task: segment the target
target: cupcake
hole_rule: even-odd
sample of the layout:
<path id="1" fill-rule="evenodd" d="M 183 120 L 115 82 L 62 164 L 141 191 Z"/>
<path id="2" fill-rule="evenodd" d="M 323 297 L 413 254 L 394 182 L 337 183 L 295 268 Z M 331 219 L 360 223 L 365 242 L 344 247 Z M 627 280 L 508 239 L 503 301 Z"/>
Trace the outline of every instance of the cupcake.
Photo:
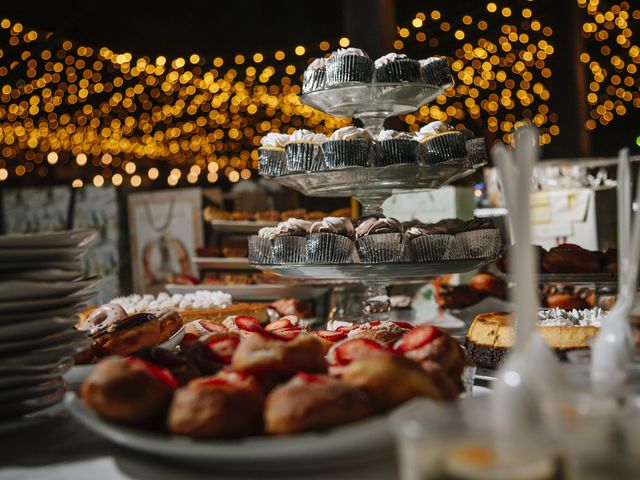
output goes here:
<path id="1" fill-rule="evenodd" d="M 453 81 L 447 57 L 431 57 L 420 61 L 419 61 L 422 77 L 425 83 L 429 85 L 433 85 L 438 87 L 447 88 L 453 85 Z"/>
<path id="2" fill-rule="evenodd" d="M 497 256 L 501 250 L 501 240 L 500 233 L 491 219 L 474 217 L 473 219 L 461 223 L 456 229 L 454 250 L 451 258 L 460 259 L 490 258 Z"/>
<path id="3" fill-rule="evenodd" d="M 394 262 L 405 261 L 406 246 L 401 223 L 392 218 L 367 218 L 356 227 L 356 245 L 360 258 L 363 263 L 373 263 Z"/>
<path id="4" fill-rule="evenodd" d="M 272 242 L 277 233 L 277 227 L 265 227 L 259 230 L 258 235 L 253 235 L 249 237 L 248 246 L 249 263 L 260 264 L 269 264 L 273 263 L 272 246 Z"/>
<path id="5" fill-rule="evenodd" d="M 370 165 L 370 161 L 372 141 L 371 135 L 367 130 L 351 126 L 337 129 L 322 146 L 325 164 L 328 169 L 356 167 L 365 167 Z"/>
<path id="6" fill-rule="evenodd" d="M 353 225 L 350 219 L 342 217 L 327 217 L 322 220 L 313 223 L 306 238 L 306 254 L 308 262 L 347 263 L 352 260 L 355 232 Z"/>
<path id="7" fill-rule="evenodd" d="M 286 174 L 286 163 L 285 146 L 289 139 L 289 135 L 272 132 L 261 138 L 261 146 L 259 149 L 259 174 L 266 176 L 279 176 Z"/>
<path id="8" fill-rule="evenodd" d="M 312 222 L 294 218 L 289 218 L 287 221 L 281 222 L 275 227 L 275 232 L 273 233 L 272 248 L 273 261 L 276 263 L 303 263 L 306 261 L 305 246 L 305 238 L 308 232 Z"/>
<path id="9" fill-rule="evenodd" d="M 320 57 L 315 59 L 306 69 L 303 76 L 302 94 L 318 90 L 324 89 L 326 86 L 326 63 L 324 58 Z"/>
<path id="10" fill-rule="evenodd" d="M 421 145 L 421 154 L 426 164 L 432 166 L 449 160 L 460 159 L 466 159 L 467 155 L 466 152 L 465 137 L 463 133 L 452 129 L 447 123 L 436 121 L 423 126 L 419 131 L 417 135 L 418 141 Z"/>
<path id="11" fill-rule="evenodd" d="M 467 153 L 471 167 L 478 168 L 483 166 L 487 164 L 487 152 L 485 144 L 485 139 L 482 137 L 475 137 L 477 138 L 466 139 L 465 145 Z"/>
<path id="12" fill-rule="evenodd" d="M 417 164 L 419 160 L 418 152 L 419 144 L 413 135 L 409 133 L 390 130 L 382 130 L 377 138 L 377 147 L 378 151 L 377 166 L 386 166 L 404 164 Z"/>
<path id="13" fill-rule="evenodd" d="M 312 171 L 319 171 L 324 169 L 324 164 L 321 151 L 321 145 L 325 142 L 326 138 L 323 134 L 316 133 L 304 129 L 296 130 L 289 138 L 289 140 L 285 147 L 287 172 L 290 173 Z"/>
<path id="14" fill-rule="evenodd" d="M 408 58 L 405 54 L 398 54 L 393 52 L 379 58 L 374 62 L 375 70 L 375 81 L 382 83 L 398 83 L 407 82 L 411 83 L 420 81 L 421 69 L 419 62 L 416 60 Z"/>
<path id="15" fill-rule="evenodd" d="M 413 260 L 417 262 L 431 262 L 449 260 L 455 244 L 455 236 L 449 233 L 446 227 L 436 224 L 417 224 L 407 229 L 405 233 L 410 249 Z"/>
<path id="16" fill-rule="evenodd" d="M 326 61 L 326 82 L 329 87 L 345 84 L 354 83 L 369 83 L 372 81 L 374 72 L 374 63 L 363 50 L 355 48 L 348 48 L 335 50 Z"/>

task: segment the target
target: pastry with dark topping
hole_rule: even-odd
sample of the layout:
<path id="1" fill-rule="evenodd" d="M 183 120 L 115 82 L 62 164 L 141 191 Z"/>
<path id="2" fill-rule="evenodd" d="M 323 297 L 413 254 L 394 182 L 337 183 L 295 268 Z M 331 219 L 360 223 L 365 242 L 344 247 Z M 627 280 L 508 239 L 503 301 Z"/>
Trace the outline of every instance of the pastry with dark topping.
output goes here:
<path id="1" fill-rule="evenodd" d="M 348 218 L 340 217 L 326 217 L 321 221 L 315 222 L 310 226 L 309 234 L 306 238 L 306 254 L 308 262 L 346 263 L 352 261 L 355 232 L 352 222 Z"/>
<path id="2" fill-rule="evenodd" d="M 398 220 L 391 218 L 370 218 L 360 223 L 356 228 L 356 246 L 362 262 L 369 263 L 397 262 L 406 260 L 406 244 L 402 225 Z"/>

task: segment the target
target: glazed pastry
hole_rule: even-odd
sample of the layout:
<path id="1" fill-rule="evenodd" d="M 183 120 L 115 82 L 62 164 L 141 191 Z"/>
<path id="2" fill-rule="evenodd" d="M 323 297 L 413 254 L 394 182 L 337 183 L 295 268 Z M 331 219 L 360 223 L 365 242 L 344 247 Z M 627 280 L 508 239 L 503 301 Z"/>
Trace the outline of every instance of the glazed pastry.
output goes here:
<path id="1" fill-rule="evenodd" d="M 119 305 L 115 303 L 107 303 L 96 308 L 86 317 L 76 324 L 76 329 L 82 331 L 91 331 L 100 325 L 107 326 L 117 322 L 127 316 L 126 311 Z"/>
<path id="2" fill-rule="evenodd" d="M 375 356 L 386 355 L 391 351 L 381 343 L 371 338 L 348 338 L 344 340 L 334 342 L 327 351 L 326 357 L 329 364 L 329 373 L 333 376 L 340 376 L 348 365 L 354 361 Z M 348 333 L 348 330 L 345 331 L 336 333 Z"/>
<path id="3" fill-rule="evenodd" d="M 201 337 L 189 348 L 185 350 L 188 358 L 205 374 L 210 375 L 217 372 L 226 365 L 230 363 L 232 357 L 240 342 L 240 337 L 236 332 L 222 331 L 217 332 L 213 332 Z"/>
<path id="4" fill-rule="evenodd" d="M 348 332 L 348 338 L 367 338 L 375 340 L 385 346 L 391 346 L 404 335 L 404 333 L 413 328 L 413 326 L 404 322 L 398 322 L 374 320 L 357 326 L 358 327 Z"/>
<path id="5" fill-rule="evenodd" d="M 234 373 L 222 373 L 212 377 L 202 377 L 177 390 L 171 403 L 167 420 L 167 426 L 172 433 L 206 438 L 221 438 L 240 437 L 258 433 L 263 404 L 263 395 L 256 381 L 251 377 Z"/>
<path id="6" fill-rule="evenodd" d="M 565 310 L 574 310 L 572 309 L 580 310 L 588 308 L 588 305 L 586 301 L 570 293 L 557 293 L 549 295 L 545 298 L 546 307 L 550 308 L 557 308 Z"/>
<path id="7" fill-rule="evenodd" d="M 225 326 L 215 321 L 204 319 L 198 319 L 200 320 L 195 320 L 189 323 L 185 326 L 185 333 L 180 345 L 182 349 L 187 349 L 193 346 L 199 338 L 214 332 L 226 332 L 229 330 Z"/>
<path id="8" fill-rule="evenodd" d="M 314 430 L 321 430 L 357 421 L 373 415 L 375 411 L 371 399 L 362 391 L 326 375 L 318 375 L 300 372 L 286 383 L 278 386 L 270 392 L 266 400 L 264 414 L 265 432 L 278 435 L 297 433 Z"/>
<path id="9" fill-rule="evenodd" d="M 178 387 L 178 382 L 169 371 L 137 358 L 114 358 L 106 359 L 99 363 L 92 372 L 82 386 L 81 392 L 84 402 L 100 415 L 110 420 L 131 425 L 150 425 L 162 418 L 169 407 L 174 390 Z"/>
<path id="10" fill-rule="evenodd" d="M 310 335 L 314 335 L 322 344 L 324 353 L 326 355 L 332 346 L 336 343 L 347 338 L 347 332 L 338 331 L 322 330 L 312 331 Z"/>
<path id="11" fill-rule="evenodd" d="M 193 362 L 192 362 L 182 353 L 179 354 L 163 348 L 157 347 L 146 347 L 132 354 L 131 356 L 139 359 L 161 368 L 167 369 L 179 383 L 179 385 L 184 385 L 190 381 L 202 375 L 202 373 Z"/>
<path id="12" fill-rule="evenodd" d="M 543 265 L 546 271 L 550 273 L 597 273 L 601 271 L 601 267 L 598 255 L 573 244 L 563 244 L 549 250 L 544 256 L 542 260 Z"/>
<path id="13" fill-rule="evenodd" d="M 470 288 L 482 295 L 491 296 L 501 299 L 505 299 L 507 292 L 507 286 L 504 280 L 491 274 L 482 272 L 471 277 L 469 284 Z"/>
<path id="14" fill-rule="evenodd" d="M 405 357 L 388 353 L 355 360 L 345 367 L 341 377 L 342 381 L 355 387 L 363 389 L 369 393 L 380 411 L 387 411 L 415 397 L 427 397 L 436 400 L 444 400 L 445 396 L 428 373 L 415 362 Z"/>

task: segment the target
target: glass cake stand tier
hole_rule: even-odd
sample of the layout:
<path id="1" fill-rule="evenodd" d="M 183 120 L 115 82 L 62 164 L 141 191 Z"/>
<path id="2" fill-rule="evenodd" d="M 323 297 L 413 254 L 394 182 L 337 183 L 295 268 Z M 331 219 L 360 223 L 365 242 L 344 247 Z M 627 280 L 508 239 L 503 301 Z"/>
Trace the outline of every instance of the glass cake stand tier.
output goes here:
<path id="1" fill-rule="evenodd" d="M 328 114 L 339 117 L 356 117 L 362 121 L 365 127 L 377 130 L 381 129 L 385 118 L 413 112 L 445 92 L 443 88 L 422 83 L 352 83 L 306 93 L 301 96 L 301 102 Z"/>

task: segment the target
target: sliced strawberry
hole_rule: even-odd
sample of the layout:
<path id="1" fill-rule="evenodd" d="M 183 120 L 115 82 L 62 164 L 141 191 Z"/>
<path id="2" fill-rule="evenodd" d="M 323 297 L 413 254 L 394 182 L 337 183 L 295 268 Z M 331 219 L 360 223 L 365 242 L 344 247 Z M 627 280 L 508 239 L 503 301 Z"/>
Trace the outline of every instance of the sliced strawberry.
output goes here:
<path id="1" fill-rule="evenodd" d="M 374 321 L 370 321 L 369 324 L 371 326 L 377 326 L 381 324 L 381 320 L 372 320 Z"/>
<path id="2" fill-rule="evenodd" d="M 336 342 L 343 339 L 347 338 L 347 332 L 341 331 L 336 331 L 320 330 L 315 332 L 317 336 L 323 338 L 332 342 Z"/>
<path id="3" fill-rule="evenodd" d="M 204 329 L 210 332 L 224 332 L 229 330 L 224 326 L 225 325 L 207 323 L 201 320 L 198 320 L 198 324 Z"/>
<path id="4" fill-rule="evenodd" d="M 430 343 L 442 334 L 440 330 L 432 326 L 428 325 L 415 328 L 407 333 L 403 336 L 397 349 L 400 352 L 406 352 L 420 348 Z"/>
<path id="5" fill-rule="evenodd" d="M 302 331 L 303 330 L 299 327 L 289 327 L 291 328 L 286 328 L 278 330 L 271 333 L 274 333 L 282 339 L 287 340 L 291 340 L 299 335 Z"/>
<path id="6" fill-rule="evenodd" d="M 308 383 L 321 383 L 325 381 L 325 379 L 321 376 L 301 371 L 300 371 L 296 373 L 296 377 L 297 377 L 304 381 Z"/>
<path id="7" fill-rule="evenodd" d="M 353 325 L 345 325 L 337 328 L 336 331 L 341 332 L 348 332 L 356 329 L 359 326 Z"/>
<path id="8" fill-rule="evenodd" d="M 392 323 L 393 323 L 401 328 L 406 329 L 413 329 L 416 327 L 412 324 L 407 322 L 401 321 L 392 321 Z"/>
<path id="9" fill-rule="evenodd" d="M 251 332 L 262 331 L 262 328 L 256 318 L 248 316 L 237 316 L 234 320 L 237 327 L 243 330 Z"/>
<path id="10" fill-rule="evenodd" d="M 374 340 L 366 338 L 358 338 L 346 341 L 337 347 L 335 353 L 337 362 L 342 365 L 346 365 L 355 360 L 369 356 L 374 352 L 379 352 L 387 349 L 381 344 Z"/>
<path id="11" fill-rule="evenodd" d="M 215 387 L 221 386 L 222 387 L 231 387 L 232 383 L 226 379 L 218 377 L 212 377 L 208 378 L 201 378 L 196 381 L 197 385 L 203 385 Z"/>
<path id="12" fill-rule="evenodd" d="M 281 329 L 293 327 L 293 326 L 292 322 L 288 319 L 285 318 L 278 320 L 268 324 L 264 329 L 266 331 L 270 331 L 281 330 Z"/>
<path id="13" fill-rule="evenodd" d="M 178 388 L 179 384 L 178 380 L 174 377 L 172 373 L 168 370 L 151 363 L 135 357 L 127 357 L 127 359 L 131 364 L 139 366 L 143 368 L 153 376 L 160 381 L 171 388 L 174 389 Z"/>
<path id="14" fill-rule="evenodd" d="M 225 337 L 213 340 L 206 343 L 207 351 L 216 359 L 224 363 L 230 363 L 233 355 L 240 341 L 238 337 L 232 336 Z"/>

